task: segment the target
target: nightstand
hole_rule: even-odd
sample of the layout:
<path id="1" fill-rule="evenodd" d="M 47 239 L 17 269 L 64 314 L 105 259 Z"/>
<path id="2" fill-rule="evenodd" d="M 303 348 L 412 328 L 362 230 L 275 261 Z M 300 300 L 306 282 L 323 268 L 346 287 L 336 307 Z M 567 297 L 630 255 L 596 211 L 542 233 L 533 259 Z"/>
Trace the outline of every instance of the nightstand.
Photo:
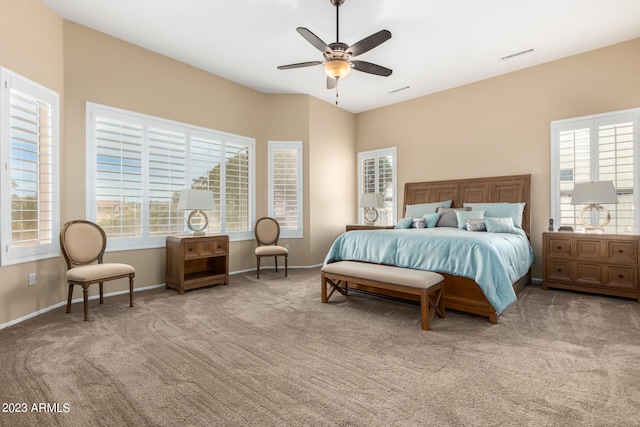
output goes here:
<path id="1" fill-rule="evenodd" d="M 371 225 L 357 224 L 353 224 L 351 225 L 347 225 L 346 227 L 346 231 L 359 230 L 373 230 L 390 229 L 394 229 L 394 226 L 390 225 L 391 226 L 381 226 Z"/>
<path id="2" fill-rule="evenodd" d="M 635 298 L 640 304 L 640 291 L 638 275 L 640 236 L 634 235 L 598 234 L 571 232 L 544 232 L 543 237 L 543 289 L 554 288 L 564 289 L 608 295 Z"/>
<path id="3" fill-rule="evenodd" d="M 166 280 L 165 287 L 177 289 L 180 295 L 184 295 L 184 291 L 217 284 L 223 284 L 228 285 L 229 258 L 228 254 L 229 246 L 229 237 L 225 235 L 207 235 L 203 236 L 166 236 Z"/>

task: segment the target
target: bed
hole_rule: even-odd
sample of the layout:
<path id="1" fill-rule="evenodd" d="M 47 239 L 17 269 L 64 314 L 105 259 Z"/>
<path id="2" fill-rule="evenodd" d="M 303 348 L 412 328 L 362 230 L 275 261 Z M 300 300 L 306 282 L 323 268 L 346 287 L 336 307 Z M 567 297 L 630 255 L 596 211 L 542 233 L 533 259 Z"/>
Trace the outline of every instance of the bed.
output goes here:
<path id="1" fill-rule="evenodd" d="M 516 295 L 530 280 L 530 268 L 533 261 L 533 252 L 529 243 L 530 229 L 530 191 L 531 175 L 508 176 L 410 183 L 405 184 L 403 217 L 407 210 L 407 206 L 451 200 L 451 208 L 458 208 L 470 203 L 524 203 L 521 228 L 517 233 L 484 233 L 440 227 L 417 230 L 366 230 L 350 231 L 338 237 L 326 257 L 325 264 L 346 259 L 434 271 L 444 275 L 445 308 L 487 317 L 491 323 L 497 323 L 499 315 L 516 300 Z M 518 246 L 517 255 L 510 255 L 507 249 L 498 249 L 492 258 L 475 259 L 480 246 L 492 248 L 499 245 L 494 242 L 496 237 L 507 246 Z M 406 295 L 396 295 L 392 292 L 369 289 L 365 286 L 352 286 L 357 289 L 406 299 Z M 454 253 L 466 256 L 452 267 L 444 263 Z M 417 253 L 435 255 L 425 259 L 416 259 Z M 438 243 L 430 243 L 433 234 L 437 234 Z M 507 267 L 503 273 L 498 267 L 503 264 Z M 491 271 L 486 275 L 487 265 Z M 509 257 L 506 263 L 501 260 Z M 461 246 L 463 240 L 466 247 Z"/>

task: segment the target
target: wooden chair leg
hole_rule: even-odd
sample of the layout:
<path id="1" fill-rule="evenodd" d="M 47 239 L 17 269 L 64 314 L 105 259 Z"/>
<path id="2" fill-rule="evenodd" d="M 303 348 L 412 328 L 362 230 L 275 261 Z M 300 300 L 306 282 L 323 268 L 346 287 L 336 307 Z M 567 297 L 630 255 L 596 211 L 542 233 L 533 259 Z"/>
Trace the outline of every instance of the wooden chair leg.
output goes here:
<path id="1" fill-rule="evenodd" d="M 87 321 L 88 321 L 88 286 L 90 285 L 83 285 L 83 289 L 84 307 L 84 320 Z"/>
<path id="2" fill-rule="evenodd" d="M 104 297 L 103 286 L 103 282 L 99 282 L 99 288 L 100 298 L 99 302 L 100 304 L 104 304 Z"/>
<path id="3" fill-rule="evenodd" d="M 275 264 L 275 272 L 278 272 L 278 263 L 277 261 L 278 257 L 276 256 L 274 256 Z"/>
<path id="4" fill-rule="evenodd" d="M 71 311 L 71 307 L 74 284 L 69 284 L 68 301 L 67 307 L 66 309 L 66 313 L 70 313 Z"/>
<path id="5" fill-rule="evenodd" d="M 133 307 L 134 305 L 134 298 L 133 294 L 134 284 L 134 278 L 133 274 L 129 276 L 129 281 L 130 299 L 130 307 Z"/>
<path id="6" fill-rule="evenodd" d="M 255 258 L 257 258 L 257 279 L 259 279 L 260 265 L 260 258 L 259 256 Z"/>
<path id="7" fill-rule="evenodd" d="M 285 255 L 285 277 L 288 277 L 288 256 Z"/>

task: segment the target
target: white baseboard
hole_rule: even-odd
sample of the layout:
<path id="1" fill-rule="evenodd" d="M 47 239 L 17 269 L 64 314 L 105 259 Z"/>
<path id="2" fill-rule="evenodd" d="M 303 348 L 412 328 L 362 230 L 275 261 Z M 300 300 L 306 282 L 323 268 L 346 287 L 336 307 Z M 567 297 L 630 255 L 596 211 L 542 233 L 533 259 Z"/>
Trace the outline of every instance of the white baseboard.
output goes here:
<path id="1" fill-rule="evenodd" d="M 29 319 L 66 305 L 67 301 L 66 300 L 45 308 L 0 325 L 0 330 L 5 328 L 22 322 Z M 164 287 L 164 283 L 141 288 L 135 288 L 133 292 L 139 292 Z M 128 289 L 120 291 L 104 294 L 105 297 L 115 296 L 129 293 Z M 290 269 L 304 269 L 320 267 L 323 264 L 316 264 L 318 265 L 304 266 L 289 266 Z M 229 273 L 232 275 L 250 272 L 256 270 L 256 267 L 244 270 L 236 271 Z M 82 302 L 84 298 L 80 297 L 72 300 L 72 303 Z M 266 266 L 261 268 L 261 270 L 275 269 L 275 266 Z M 99 295 L 89 296 L 89 300 L 93 300 L 99 298 Z"/>
<path id="2" fill-rule="evenodd" d="M 0 330 L 5 328 L 19 323 L 29 319 L 66 305 L 68 301 L 63 301 L 53 305 L 29 314 L 19 318 L 6 323 L 0 325 Z M 163 284 L 155 285 L 142 288 L 138 288 L 134 289 L 134 292 L 138 292 L 145 291 L 157 288 L 164 287 L 164 282 Z M 115 296 L 123 294 L 127 294 L 130 292 L 128 290 L 119 291 L 110 293 L 103 294 L 106 297 Z M 75 298 L 77 299 L 72 299 L 72 303 L 82 302 L 84 298 Z M 95 295 L 88 298 L 90 300 L 98 299 L 100 295 Z"/>

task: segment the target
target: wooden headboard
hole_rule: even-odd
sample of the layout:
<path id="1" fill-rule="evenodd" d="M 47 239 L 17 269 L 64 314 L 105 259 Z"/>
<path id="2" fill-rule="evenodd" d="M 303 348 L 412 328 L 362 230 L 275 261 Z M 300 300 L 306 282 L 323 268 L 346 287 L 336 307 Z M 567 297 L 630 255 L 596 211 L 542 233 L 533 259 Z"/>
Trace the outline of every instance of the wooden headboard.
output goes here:
<path id="1" fill-rule="evenodd" d="M 406 211 L 406 206 L 415 204 L 436 202 L 448 200 L 452 200 L 452 207 L 462 207 L 464 203 L 525 202 L 522 229 L 530 236 L 530 227 L 531 174 L 521 175 L 438 181 L 409 183 L 405 184 L 403 215 Z"/>

